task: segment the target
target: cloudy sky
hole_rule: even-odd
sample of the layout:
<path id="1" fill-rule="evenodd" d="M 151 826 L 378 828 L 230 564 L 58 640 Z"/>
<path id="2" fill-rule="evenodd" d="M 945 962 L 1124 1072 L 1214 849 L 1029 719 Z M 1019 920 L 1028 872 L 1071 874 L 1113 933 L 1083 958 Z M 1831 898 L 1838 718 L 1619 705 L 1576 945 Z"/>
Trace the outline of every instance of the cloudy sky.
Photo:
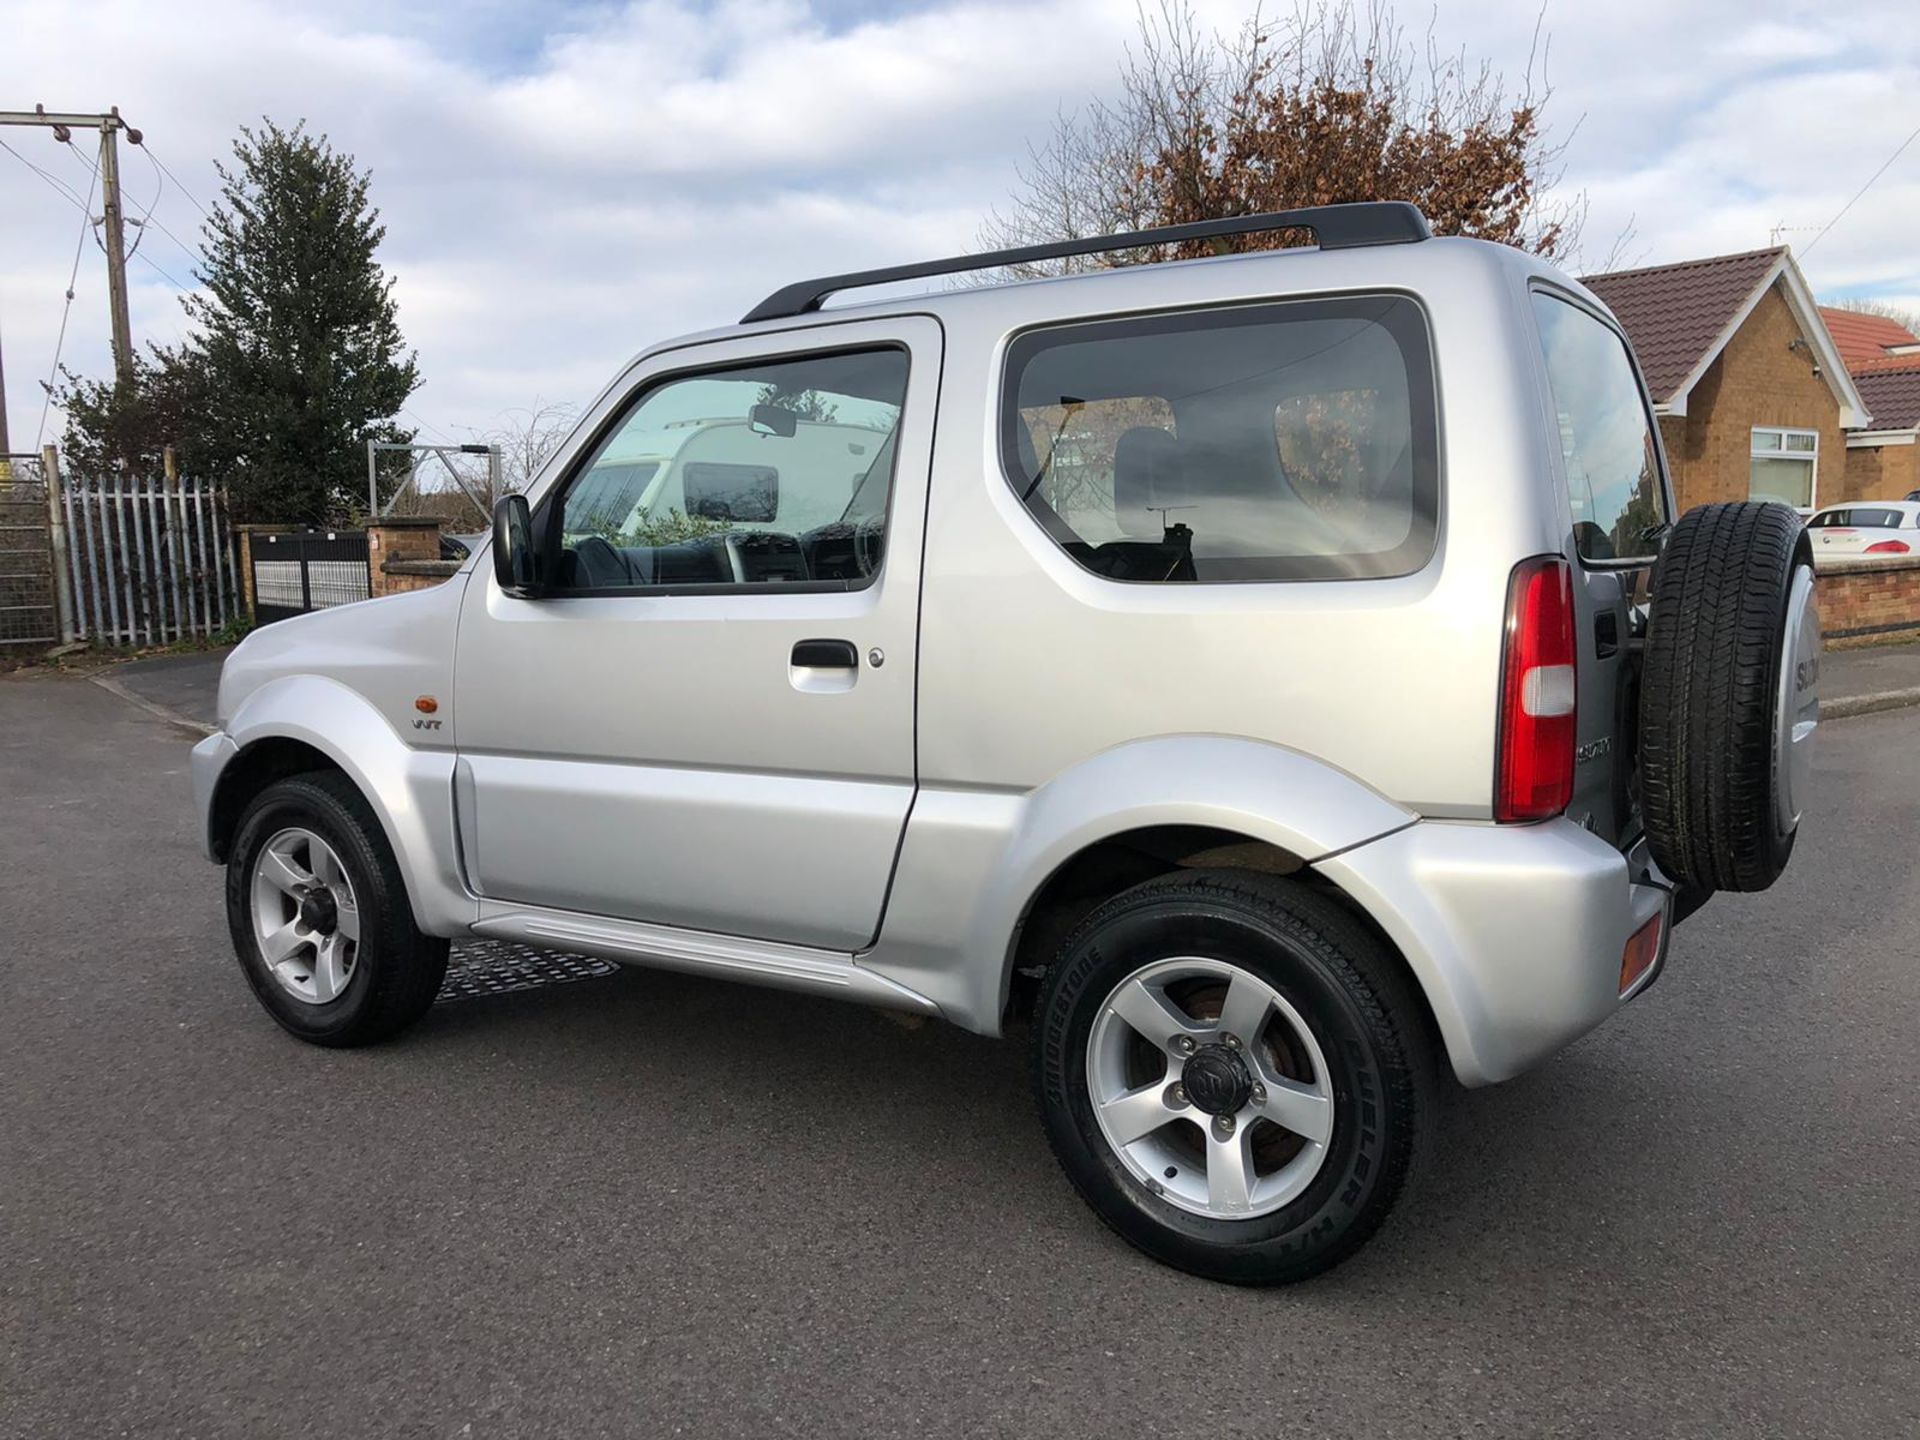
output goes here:
<path id="1" fill-rule="evenodd" d="M 371 168 L 404 327 L 425 377 L 408 410 L 427 438 L 471 439 L 516 407 L 588 398 L 627 356 L 655 338 L 734 319 L 775 285 L 801 275 L 964 250 L 1056 112 L 1110 91 L 1136 19 L 1129 0 L 1022 0 L 1018 3 L 749 0 L 724 4 L 551 0 L 97 0 L 83 7 L 0 0 L 5 108 L 121 109 L 182 184 L 168 182 L 145 154 L 122 147 L 129 213 L 153 215 L 131 269 L 136 340 L 176 340 L 201 212 L 216 190 L 212 166 L 242 122 L 305 119 Z M 1631 222 L 1630 257 L 1645 263 L 1765 246 L 1776 229 L 1801 252 L 1920 121 L 1920 35 L 1907 0 L 1792 5 L 1775 0 L 1548 0 L 1550 124 L 1570 139 L 1566 185 L 1590 198 L 1586 244 L 1596 262 Z M 0 330 L 13 449 L 33 445 L 82 217 L 76 205 L 15 157 L 0 150 Z M 1880 296 L 1920 306 L 1920 142 L 1915 142 L 1801 262 L 1822 295 Z M 1438 40 L 1518 74 L 1532 38 L 1536 0 L 1440 0 L 1431 17 Z M 108 369 L 103 254 L 86 239 L 62 357 L 84 373 Z M 88 168 L 42 130 L 0 129 L 0 138 L 84 196 Z M 1200 7 L 1221 29 L 1236 29 L 1247 6 L 1228 0 Z M 1401 18 L 1423 26 L 1430 11 L 1407 3 Z"/>

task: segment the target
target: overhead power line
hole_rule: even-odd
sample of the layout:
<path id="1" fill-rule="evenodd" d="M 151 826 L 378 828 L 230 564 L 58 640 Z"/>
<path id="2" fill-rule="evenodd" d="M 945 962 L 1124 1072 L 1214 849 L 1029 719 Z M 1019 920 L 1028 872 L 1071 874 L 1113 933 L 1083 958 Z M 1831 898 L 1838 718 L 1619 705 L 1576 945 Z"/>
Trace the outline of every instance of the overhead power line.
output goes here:
<path id="1" fill-rule="evenodd" d="M 0 149 L 6 150 L 71 204 L 82 209 L 86 208 L 79 194 L 58 177 L 37 164 L 1 138 Z"/>
<path id="2" fill-rule="evenodd" d="M 156 166 L 204 217 L 210 218 L 206 208 L 153 151 L 151 144 L 147 143 L 141 147 Z"/>
<path id="3" fill-rule="evenodd" d="M 199 254 L 163 222 L 153 219 L 153 205 L 150 205 L 144 220 L 154 224 L 187 255 L 197 263 L 200 258 Z M 171 178 L 150 152 L 150 146 L 142 145 L 141 149 L 155 169 L 157 179 L 164 177 Z M 174 180 L 174 188 L 197 207 L 198 203 Z M 157 205 L 160 193 L 157 189 L 154 204 Z"/>
<path id="4" fill-rule="evenodd" d="M 129 256 L 140 260 L 164 278 L 180 293 L 190 293 L 194 287 L 182 283 L 172 274 L 139 250 L 137 246 L 129 252 Z"/>
<path id="5" fill-rule="evenodd" d="M 49 112 L 43 104 L 30 111 L 0 110 L 0 126 L 22 126 L 50 130 L 57 142 L 70 146 L 77 132 L 95 132 L 98 137 L 97 161 L 79 160 L 90 176 L 86 198 L 80 199 L 63 183 L 8 145 L 7 149 L 81 208 L 82 219 L 64 302 L 36 443 L 44 439 L 46 421 L 50 410 L 85 241 L 93 226 L 91 207 L 96 187 L 102 196 L 110 323 L 116 385 L 132 383 L 135 363 L 126 272 L 126 221 L 120 177 L 118 141 L 123 131 L 129 143 L 138 147 L 144 139 L 141 131 L 127 124 L 114 106 L 103 112 Z"/>
<path id="6" fill-rule="evenodd" d="M 1894 163 L 1916 138 L 1920 138 L 1920 127 L 1916 127 L 1836 214 L 1820 231 L 1801 253 L 1803 257 L 1811 252 L 1825 236 L 1851 209 L 1854 205 Z"/>
<path id="7" fill-rule="evenodd" d="M 13 155 L 43 180 L 71 205 L 91 218 L 89 205 L 55 176 L 35 164 L 4 140 L 0 138 L 0 148 Z M 200 256 L 163 223 L 153 216 L 150 208 L 142 219 L 131 222 L 144 231 L 149 226 L 156 228 L 170 239 L 191 260 L 198 264 Z M 170 272 L 142 253 L 137 242 L 128 252 L 129 257 L 138 257 L 182 292 L 191 291 L 194 287 L 182 283 Z"/>
<path id="8" fill-rule="evenodd" d="M 86 239 L 91 232 L 91 217 L 90 210 L 93 188 L 91 184 L 86 198 L 81 204 L 81 224 L 65 296 L 52 364 L 44 388 L 43 405 L 33 449 L 39 452 L 44 438 L 46 423 L 51 407 L 68 320 L 75 295 L 78 268 Z M 97 182 L 98 174 L 96 169 L 94 177 Z"/>
<path id="9" fill-rule="evenodd" d="M 421 417 L 409 407 L 402 405 L 400 410 L 422 427 L 440 436 L 449 443 L 458 444 L 454 437 Z"/>

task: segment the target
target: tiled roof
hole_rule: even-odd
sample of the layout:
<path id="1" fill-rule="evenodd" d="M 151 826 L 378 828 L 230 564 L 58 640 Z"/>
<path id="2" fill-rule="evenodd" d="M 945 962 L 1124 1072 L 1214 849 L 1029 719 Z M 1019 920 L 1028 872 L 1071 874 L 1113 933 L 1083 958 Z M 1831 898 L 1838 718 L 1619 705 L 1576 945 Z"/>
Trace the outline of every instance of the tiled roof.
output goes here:
<path id="1" fill-rule="evenodd" d="M 1851 367 L 1851 373 L 1858 375 L 1877 371 L 1910 369 L 1920 365 L 1920 352 L 1900 354 L 1886 354 L 1862 361 Z"/>
<path id="2" fill-rule="evenodd" d="M 1739 254 L 1584 277 L 1583 282 L 1606 303 L 1626 330 L 1656 403 L 1669 401 L 1752 295 L 1783 253 L 1782 246 Z"/>
<path id="3" fill-rule="evenodd" d="M 1879 316 L 1823 306 L 1821 314 L 1849 370 L 1857 371 L 1866 363 L 1884 361 L 1889 347 L 1919 343 L 1915 336 L 1896 321 Z"/>
<path id="4" fill-rule="evenodd" d="M 1920 428 L 1920 357 L 1905 357 L 1907 362 L 1903 368 L 1876 366 L 1855 374 L 1855 383 L 1872 418 L 1871 427 L 1874 431 Z"/>

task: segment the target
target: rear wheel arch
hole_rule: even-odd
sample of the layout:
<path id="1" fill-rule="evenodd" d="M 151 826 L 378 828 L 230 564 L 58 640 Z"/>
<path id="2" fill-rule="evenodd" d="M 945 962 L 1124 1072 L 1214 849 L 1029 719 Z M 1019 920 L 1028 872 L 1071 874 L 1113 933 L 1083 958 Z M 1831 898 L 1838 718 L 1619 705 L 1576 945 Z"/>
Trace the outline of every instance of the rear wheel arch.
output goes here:
<path id="1" fill-rule="evenodd" d="M 971 1024 L 995 1032 L 1008 1015 L 1017 967 L 1033 968 L 1026 956 L 1046 939 L 1064 939 L 1058 920 L 1063 901 L 1074 921 L 1114 894 L 1206 856 L 1205 866 L 1287 874 L 1411 824 L 1418 817 L 1358 779 L 1299 751 L 1266 740 L 1219 734 L 1170 734 L 1126 743 L 1089 757 L 1021 797 L 1002 848 L 983 879 L 972 911 L 967 946 L 973 978 L 964 1005 Z"/>
<path id="2" fill-rule="evenodd" d="M 1080 849 L 1056 867 L 1032 893 L 1008 942 L 1002 991 L 1002 1022 L 1031 1014 L 1047 970 L 1070 935 L 1099 907 L 1132 889 L 1170 875 L 1194 871 L 1241 872 L 1285 880 L 1339 905 L 1376 943 L 1400 974 L 1418 1012 L 1408 1020 L 1420 1026 L 1432 1055 L 1448 1054 L 1441 1027 L 1424 984 L 1404 953 L 1366 907 L 1296 853 L 1280 845 L 1229 829 L 1192 825 L 1142 826 L 1103 838 Z"/>

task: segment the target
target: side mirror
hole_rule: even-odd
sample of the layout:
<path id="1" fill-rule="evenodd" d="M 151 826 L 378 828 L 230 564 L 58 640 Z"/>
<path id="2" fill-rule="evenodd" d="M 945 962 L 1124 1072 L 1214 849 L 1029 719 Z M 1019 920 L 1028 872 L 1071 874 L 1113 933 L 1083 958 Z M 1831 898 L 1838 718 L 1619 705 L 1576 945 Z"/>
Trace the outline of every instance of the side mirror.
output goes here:
<path id="1" fill-rule="evenodd" d="M 511 494 L 499 498 L 494 509 L 492 554 L 496 581 L 504 593 L 521 598 L 532 598 L 537 590 L 529 504 L 523 495 Z"/>
<path id="2" fill-rule="evenodd" d="M 757 404 L 752 406 L 749 415 L 750 429 L 757 434 L 791 439 L 796 435 L 799 418 L 797 412 L 782 406 L 771 404 Z"/>

